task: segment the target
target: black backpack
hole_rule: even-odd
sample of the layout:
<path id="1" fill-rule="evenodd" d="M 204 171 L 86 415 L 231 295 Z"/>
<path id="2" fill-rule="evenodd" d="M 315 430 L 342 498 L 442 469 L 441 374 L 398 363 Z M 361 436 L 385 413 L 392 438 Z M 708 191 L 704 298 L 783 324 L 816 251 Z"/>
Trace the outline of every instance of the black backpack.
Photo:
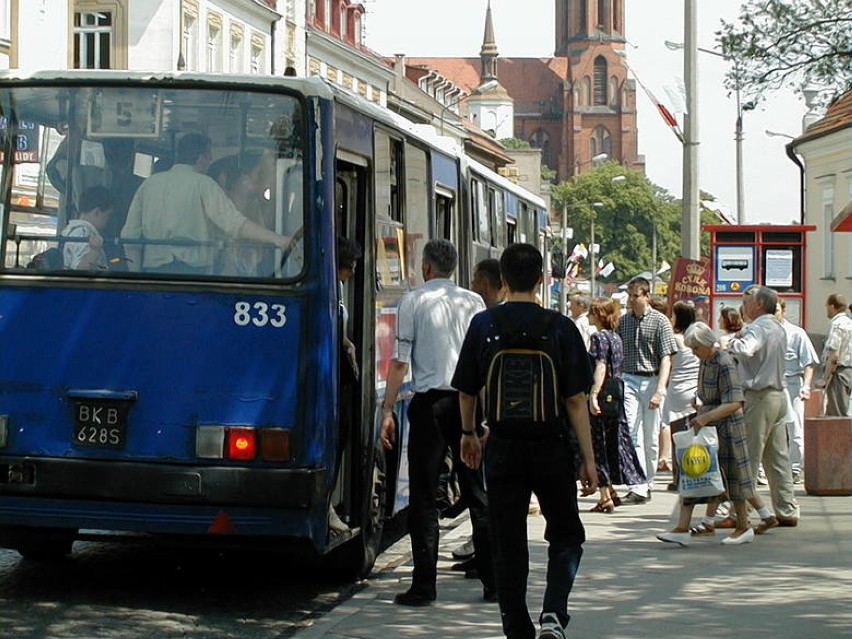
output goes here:
<path id="1" fill-rule="evenodd" d="M 528 327 L 512 326 L 504 307 L 498 306 L 489 311 L 498 330 L 498 349 L 492 357 L 488 369 L 485 387 L 485 410 L 488 424 L 492 426 L 521 422 L 543 424 L 560 422 L 564 413 L 560 398 L 558 368 L 547 350 L 553 350 L 553 341 L 548 331 L 559 315 L 555 311 L 543 310 L 534 324 Z"/>

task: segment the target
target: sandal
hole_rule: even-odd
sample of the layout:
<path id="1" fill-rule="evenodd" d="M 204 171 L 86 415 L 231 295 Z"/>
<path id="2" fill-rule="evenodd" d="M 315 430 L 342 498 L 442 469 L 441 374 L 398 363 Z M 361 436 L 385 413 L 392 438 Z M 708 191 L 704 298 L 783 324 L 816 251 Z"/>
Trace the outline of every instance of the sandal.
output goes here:
<path id="1" fill-rule="evenodd" d="M 613 512 L 615 507 L 612 499 L 611 499 L 598 503 L 589 510 L 589 512 L 600 512 L 609 514 Z"/>
<path id="2" fill-rule="evenodd" d="M 610 491 L 610 500 L 615 508 L 622 505 L 622 501 L 618 494 L 614 491 Z"/>
<path id="3" fill-rule="evenodd" d="M 691 528 L 690 527 L 689 531 L 692 536 L 704 536 L 715 535 L 715 526 L 706 522 L 702 522 Z"/>

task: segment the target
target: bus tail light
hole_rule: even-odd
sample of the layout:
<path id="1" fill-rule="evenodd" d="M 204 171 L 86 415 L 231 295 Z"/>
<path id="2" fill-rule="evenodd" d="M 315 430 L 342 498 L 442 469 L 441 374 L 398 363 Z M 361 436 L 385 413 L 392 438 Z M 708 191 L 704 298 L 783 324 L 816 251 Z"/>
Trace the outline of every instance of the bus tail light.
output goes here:
<path id="1" fill-rule="evenodd" d="M 276 428 L 266 428 L 260 430 L 261 448 L 261 459 L 268 461 L 288 461 L 290 458 L 290 431 L 286 429 Z"/>
<path id="2" fill-rule="evenodd" d="M 257 450 L 256 430 L 252 428 L 229 428 L 226 432 L 226 443 L 225 450 L 227 459 L 240 460 L 251 460 L 255 458 Z"/>

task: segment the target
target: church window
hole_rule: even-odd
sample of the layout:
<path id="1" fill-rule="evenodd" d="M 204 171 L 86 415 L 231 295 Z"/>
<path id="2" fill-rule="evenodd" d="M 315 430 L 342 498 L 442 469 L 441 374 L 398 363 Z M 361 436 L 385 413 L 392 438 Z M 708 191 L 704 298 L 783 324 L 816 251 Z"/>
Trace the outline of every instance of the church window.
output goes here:
<path id="1" fill-rule="evenodd" d="M 614 4 L 613 11 L 613 31 L 617 33 L 623 33 L 622 18 L 623 4 L 617 0 Z"/>
<path id="2" fill-rule="evenodd" d="M 611 136 L 606 127 L 599 125 L 594 130 L 590 139 L 590 157 L 594 157 L 600 154 L 605 154 L 611 158 L 612 156 L 612 145 Z"/>
<path id="3" fill-rule="evenodd" d="M 597 24 L 600 31 L 607 32 L 608 30 L 608 25 L 607 6 L 608 0 L 598 0 L 597 5 Z"/>
<path id="4" fill-rule="evenodd" d="M 593 104 L 596 106 L 605 106 L 607 103 L 607 61 L 603 56 L 599 56 L 595 59 L 594 66 L 594 91 Z"/>
<path id="5" fill-rule="evenodd" d="M 586 0 L 582 0 L 579 2 L 580 8 L 579 19 L 579 23 L 577 31 L 582 34 L 588 34 L 588 23 L 587 4 Z"/>
<path id="6" fill-rule="evenodd" d="M 529 140 L 530 147 L 541 149 L 541 160 L 543 165 L 547 166 L 551 166 L 552 156 L 551 144 L 548 133 L 539 127 L 533 134 Z"/>
<path id="7" fill-rule="evenodd" d="M 592 103 L 590 102 L 591 90 L 591 80 L 589 76 L 583 78 L 582 89 L 581 106 L 588 106 Z"/>
<path id="8" fill-rule="evenodd" d="M 615 107 L 617 106 L 619 93 L 618 86 L 618 78 L 615 76 L 611 76 L 610 81 L 609 94 L 610 106 Z"/>

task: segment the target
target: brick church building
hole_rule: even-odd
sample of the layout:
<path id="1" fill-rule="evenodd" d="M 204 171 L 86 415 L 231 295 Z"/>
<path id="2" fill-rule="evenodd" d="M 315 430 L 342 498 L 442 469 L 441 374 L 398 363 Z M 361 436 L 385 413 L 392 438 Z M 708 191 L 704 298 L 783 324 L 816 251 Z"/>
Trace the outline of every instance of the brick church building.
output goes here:
<path id="1" fill-rule="evenodd" d="M 463 98 L 469 114 L 482 129 L 493 131 L 498 138 L 513 137 L 524 140 L 542 151 L 542 163 L 556 171 L 559 181 L 589 169 L 592 158 L 603 154 L 629 168 L 644 172 L 644 159 L 638 155 L 638 138 L 635 81 L 627 78 L 625 43 L 625 0 L 556 0 L 555 5 L 555 54 L 549 58 L 517 58 L 499 56 L 489 1 L 486 13 L 484 36 L 479 58 L 409 58 L 405 60 L 407 76 L 425 91 L 446 103 Z M 469 94 L 489 81 L 492 88 L 481 94 Z"/>

